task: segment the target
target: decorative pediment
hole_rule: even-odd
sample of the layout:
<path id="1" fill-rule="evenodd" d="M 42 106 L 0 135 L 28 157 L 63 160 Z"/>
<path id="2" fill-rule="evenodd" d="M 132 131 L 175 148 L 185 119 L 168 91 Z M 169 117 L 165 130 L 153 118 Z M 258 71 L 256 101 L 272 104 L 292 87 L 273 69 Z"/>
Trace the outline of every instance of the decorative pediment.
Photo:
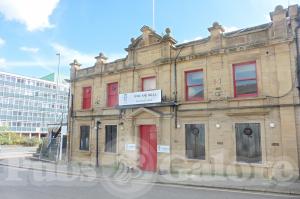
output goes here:
<path id="1" fill-rule="evenodd" d="M 143 26 L 140 30 L 142 33 L 142 35 L 141 35 L 135 39 L 133 38 L 131 39 L 131 43 L 128 48 L 124 49 L 127 50 L 127 51 L 130 50 L 137 48 L 145 47 L 150 45 L 157 44 L 161 43 L 161 42 L 164 38 L 158 34 L 153 30 L 149 27 L 147 26 Z"/>
<path id="2" fill-rule="evenodd" d="M 157 118 L 157 117 L 161 117 L 162 115 L 162 114 L 158 112 L 151 109 L 142 107 L 143 108 L 138 108 L 138 109 L 129 114 L 128 114 L 127 118 L 129 119 L 136 118 L 138 116 L 143 115 L 141 114 L 146 115 Z"/>
<path id="3" fill-rule="evenodd" d="M 176 44 L 177 42 L 176 40 L 172 38 L 170 34 L 171 32 L 170 28 L 166 28 L 165 32 L 166 34 L 162 36 L 158 34 L 152 29 L 149 27 L 145 25 L 139 30 L 142 32 L 142 35 L 141 35 L 135 39 L 136 38 L 131 38 L 131 44 L 125 49 L 126 51 L 133 50 L 137 48 L 145 47 L 150 45 L 157 44 L 158 44 L 165 41 L 169 41 L 173 44 Z"/>
<path id="4" fill-rule="evenodd" d="M 173 49 L 174 45 L 177 41 L 172 38 L 171 34 L 171 30 L 168 28 L 164 31 L 167 33 L 162 36 L 158 34 L 148 26 L 143 26 L 141 29 L 142 34 L 138 37 L 136 39 L 134 38 L 131 39 L 131 44 L 125 49 L 128 53 L 127 61 L 127 65 L 131 66 L 136 65 L 145 65 L 152 64 L 157 60 L 161 60 L 162 58 L 169 59 L 170 54 L 170 50 Z"/>

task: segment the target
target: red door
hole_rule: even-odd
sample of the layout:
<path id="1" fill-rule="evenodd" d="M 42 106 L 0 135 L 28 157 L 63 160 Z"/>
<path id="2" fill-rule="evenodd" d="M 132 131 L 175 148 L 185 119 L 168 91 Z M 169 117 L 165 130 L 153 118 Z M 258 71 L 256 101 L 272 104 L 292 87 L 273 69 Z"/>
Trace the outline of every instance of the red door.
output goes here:
<path id="1" fill-rule="evenodd" d="M 154 125 L 141 125 L 140 128 L 140 168 L 145 171 L 151 171 L 155 172 L 156 171 L 157 163 L 157 135 L 156 126 Z"/>
<path id="2" fill-rule="evenodd" d="M 111 83 L 109 84 L 108 85 L 108 89 L 107 87 L 108 93 L 108 106 L 111 107 L 118 105 L 118 83 Z"/>

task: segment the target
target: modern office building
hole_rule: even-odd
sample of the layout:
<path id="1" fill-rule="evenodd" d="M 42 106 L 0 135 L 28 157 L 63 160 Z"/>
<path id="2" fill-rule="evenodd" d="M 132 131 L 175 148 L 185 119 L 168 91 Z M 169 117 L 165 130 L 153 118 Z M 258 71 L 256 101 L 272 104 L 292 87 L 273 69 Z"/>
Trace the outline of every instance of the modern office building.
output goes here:
<path id="1" fill-rule="evenodd" d="M 38 79 L 4 72 L 0 72 L 0 125 L 8 127 L 10 131 L 31 136 L 45 136 L 48 132 L 49 125 L 61 123 L 62 119 L 66 122 L 67 114 L 68 97 L 69 89 L 68 84 L 63 81 L 56 81 L 54 73 Z"/>

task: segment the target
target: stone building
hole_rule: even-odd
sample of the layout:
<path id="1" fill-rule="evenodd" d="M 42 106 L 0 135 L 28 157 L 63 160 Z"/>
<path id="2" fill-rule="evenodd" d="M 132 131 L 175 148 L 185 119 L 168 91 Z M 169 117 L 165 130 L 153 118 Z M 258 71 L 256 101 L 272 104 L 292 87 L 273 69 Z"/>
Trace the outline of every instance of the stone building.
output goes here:
<path id="1" fill-rule="evenodd" d="M 299 8 L 296 4 L 285 9 L 279 5 L 270 14 L 271 22 L 257 26 L 226 33 L 220 24 L 216 22 L 208 29 L 210 35 L 206 38 L 176 45 L 176 41 L 171 35 L 171 31 L 167 28 L 164 35 L 160 35 L 147 26 L 142 27 L 140 36 L 132 39 L 126 50 L 129 54 L 124 58 L 107 63 L 107 58 L 101 53 L 97 56 L 95 66 L 84 68 L 75 60 L 71 65 L 71 90 L 73 99 L 70 117 L 69 140 L 69 156 L 71 161 L 78 161 L 94 165 L 96 161 L 96 123 L 100 120 L 99 133 L 99 165 L 117 165 L 121 163 L 127 166 L 148 171 L 183 171 L 198 174 L 251 175 L 267 177 L 290 176 L 299 176 L 300 121 L 298 71 L 299 75 L 298 38 L 298 26 Z"/>

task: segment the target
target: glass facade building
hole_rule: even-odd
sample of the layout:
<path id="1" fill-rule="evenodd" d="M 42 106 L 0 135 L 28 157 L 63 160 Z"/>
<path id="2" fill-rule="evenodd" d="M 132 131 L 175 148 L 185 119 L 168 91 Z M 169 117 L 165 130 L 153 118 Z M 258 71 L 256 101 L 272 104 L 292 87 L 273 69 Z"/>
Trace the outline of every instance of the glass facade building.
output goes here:
<path id="1" fill-rule="evenodd" d="M 48 132 L 48 126 L 61 123 L 63 118 L 64 123 L 67 120 L 69 87 L 67 83 L 62 82 L 58 84 L 54 81 L 45 80 L 41 79 L 28 77 L 2 72 L 0 72 L 0 126 L 6 126 L 13 132 L 30 135 L 46 135 Z"/>

